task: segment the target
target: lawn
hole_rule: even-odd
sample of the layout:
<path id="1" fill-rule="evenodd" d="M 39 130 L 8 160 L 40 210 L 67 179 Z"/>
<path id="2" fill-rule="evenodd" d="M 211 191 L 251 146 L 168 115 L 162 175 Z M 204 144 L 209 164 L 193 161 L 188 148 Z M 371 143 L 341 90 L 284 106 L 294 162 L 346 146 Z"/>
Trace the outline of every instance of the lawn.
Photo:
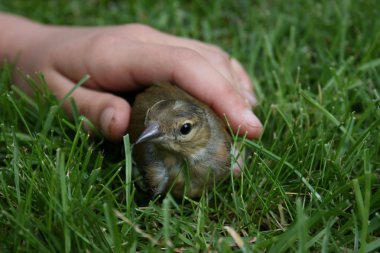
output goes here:
<path id="1" fill-rule="evenodd" d="M 12 66 L 3 63 L 0 69 L 0 252 L 155 252 L 159 250 L 171 252 L 367 252 L 380 251 L 380 10 L 377 0 L 306 1 L 122 1 L 94 0 L 83 3 L 76 1 L 5 0 L 0 2 L 0 10 L 16 13 L 45 23 L 73 25 L 102 25 L 139 22 L 176 35 L 189 37 L 216 44 L 241 61 L 252 78 L 260 105 L 254 110 L 264 123 L 264 133 L 259 140 L 242 140 L 250 155 L 245 162 L 241 177 L 228 179 L 225 183 L 217 185 L 199 200 L 174 201 L 169 195 L 162 201 L 154 201 L 144 208 L 134 204 L 135 190 L 128 180 L 129 154 L 122 144 L 112 144 L 100 138 L 91 138 L 82 130 L 83 116 L 70 122 L 60 108 L 60 103 L 45 89 L 36 90 L 34 98 L 29 98 L 14 86 L 11 78 Z M 40 75 L 40 80 L 30 85 L 44 86 L 44 78 Z"/>

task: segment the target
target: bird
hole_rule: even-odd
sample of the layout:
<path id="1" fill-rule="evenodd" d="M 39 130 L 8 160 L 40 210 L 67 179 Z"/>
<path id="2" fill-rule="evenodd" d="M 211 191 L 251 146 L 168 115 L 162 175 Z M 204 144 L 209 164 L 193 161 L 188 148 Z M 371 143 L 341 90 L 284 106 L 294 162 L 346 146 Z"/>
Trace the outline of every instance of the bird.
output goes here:
<path id="1" fill-rule="evenodd" d="M 227 125 L 214 113 L 212 109 L 175 85 L 170 83 L 153 84 L 137 95 L 132 107 L 129 131 L 132 144 L 133 172 L 134 179 L 138 178 L 137 183 L 140 188 L 154 196 L 164 196 L 169 192 L 174 197 L 178 199 L 186 196 L 193 199 L 201 197 L 204 188 L 211 188 L 214 182 L 220 182 L 229 176 L 231 171 L 231 151 L 232 147 L 231 138 L 227 130 Z"/>

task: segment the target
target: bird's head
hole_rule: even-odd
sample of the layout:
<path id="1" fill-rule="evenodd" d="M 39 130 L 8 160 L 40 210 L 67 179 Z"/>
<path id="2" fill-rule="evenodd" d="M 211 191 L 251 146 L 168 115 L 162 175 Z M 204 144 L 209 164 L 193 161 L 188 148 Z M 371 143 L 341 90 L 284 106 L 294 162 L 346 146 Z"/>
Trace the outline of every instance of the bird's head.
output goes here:
<path id="1" fill-rule="evenodd" d="M 136 144 L 144 142 L 150 142 L 160 146 L 166 150 L 180 154 L 186 157 L 188 157 L 195 153 L 200 149 L 206 146 L 210 136 L 210 127 L 208 121 L 208 116 L 206 110 L 195 104 L 184 100 L 161 100 L 153 105 L 147 112 L 145 118 L 145 129 L 137 139 Z"/>

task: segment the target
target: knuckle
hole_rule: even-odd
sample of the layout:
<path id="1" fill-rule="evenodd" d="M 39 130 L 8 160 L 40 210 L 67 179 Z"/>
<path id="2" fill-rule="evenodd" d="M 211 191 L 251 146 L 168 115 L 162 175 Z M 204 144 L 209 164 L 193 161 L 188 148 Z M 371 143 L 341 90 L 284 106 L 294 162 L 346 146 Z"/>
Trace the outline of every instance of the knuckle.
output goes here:
<path id="1" fill-rule="evenodd" d="M 172 54 L 176 59 L 181 60 L 185 60 L 190 61 L 195 60 L 199 60 L 200 57 L 198 53 L 195 51 L 191 49 L 187 48 L 179 47 L 177 47 L 173 49 Z"/>
<path id="2" fill-rule="evenodd" d="M 236 90 L 230 85 L 223 85 L 225 86 L 221 87 L 222 88 L 222 92 L 227 95 L 232 95 L 236 93 Z"/>
<path id="3" fill-rule="evenodd" d="M 225 66 L 229 66 L 230 64 L 230 58 L 226 53 L 222 52 L 223 53 L 214 53 L 214 55 L 212 57 L 213 61 L 217 63 Z"/>
<path id="4" fill-rule="evenodd" d="M 86 50 L 87 54 L 86 55 L 87 60 L 96 62 L 101 59 L 97 59 L 97 57 L 104 57 L 104 50 L 107 49 L 113 48 L 117 48 L 116 44 L 120 44 L 121 40 L 119 36 L 111 34 L 96 34 L 92 36 L 87 40 Z"/>
<path id="5" fill-rule="evenodd" d="M 89 45 L 88 45 L 90 49 L 95 49 L 107 47 L 110 47 L 119 42 L 120 40 L 119 36 L 110 34 L 96 34 L 91 37 L 89 41 Z"/>
<path id="6" fill-rule="evenodd" d="M 120 38 L 117 36 L 110 34 L 94 34 L 87 42 L 87 49 L 90 54 L 96 53 L 100 51 L 100 50 L 104 50 L 105 48 L 109 48 L 111 47 L 120 41 Z"/>

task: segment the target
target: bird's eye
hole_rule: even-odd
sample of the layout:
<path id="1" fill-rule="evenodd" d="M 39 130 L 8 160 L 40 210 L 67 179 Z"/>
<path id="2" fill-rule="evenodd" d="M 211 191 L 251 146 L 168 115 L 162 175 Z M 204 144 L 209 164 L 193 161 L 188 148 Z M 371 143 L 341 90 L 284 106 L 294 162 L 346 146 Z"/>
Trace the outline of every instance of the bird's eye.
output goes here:
<path id="1" fill-rule="evenodd" d="M 180 130 L 180 131 L 182 135 L 186 135 L 191 131 L 192 127 L 191 123 L 186 123 L 184 124 L 183 124 Z"/>

